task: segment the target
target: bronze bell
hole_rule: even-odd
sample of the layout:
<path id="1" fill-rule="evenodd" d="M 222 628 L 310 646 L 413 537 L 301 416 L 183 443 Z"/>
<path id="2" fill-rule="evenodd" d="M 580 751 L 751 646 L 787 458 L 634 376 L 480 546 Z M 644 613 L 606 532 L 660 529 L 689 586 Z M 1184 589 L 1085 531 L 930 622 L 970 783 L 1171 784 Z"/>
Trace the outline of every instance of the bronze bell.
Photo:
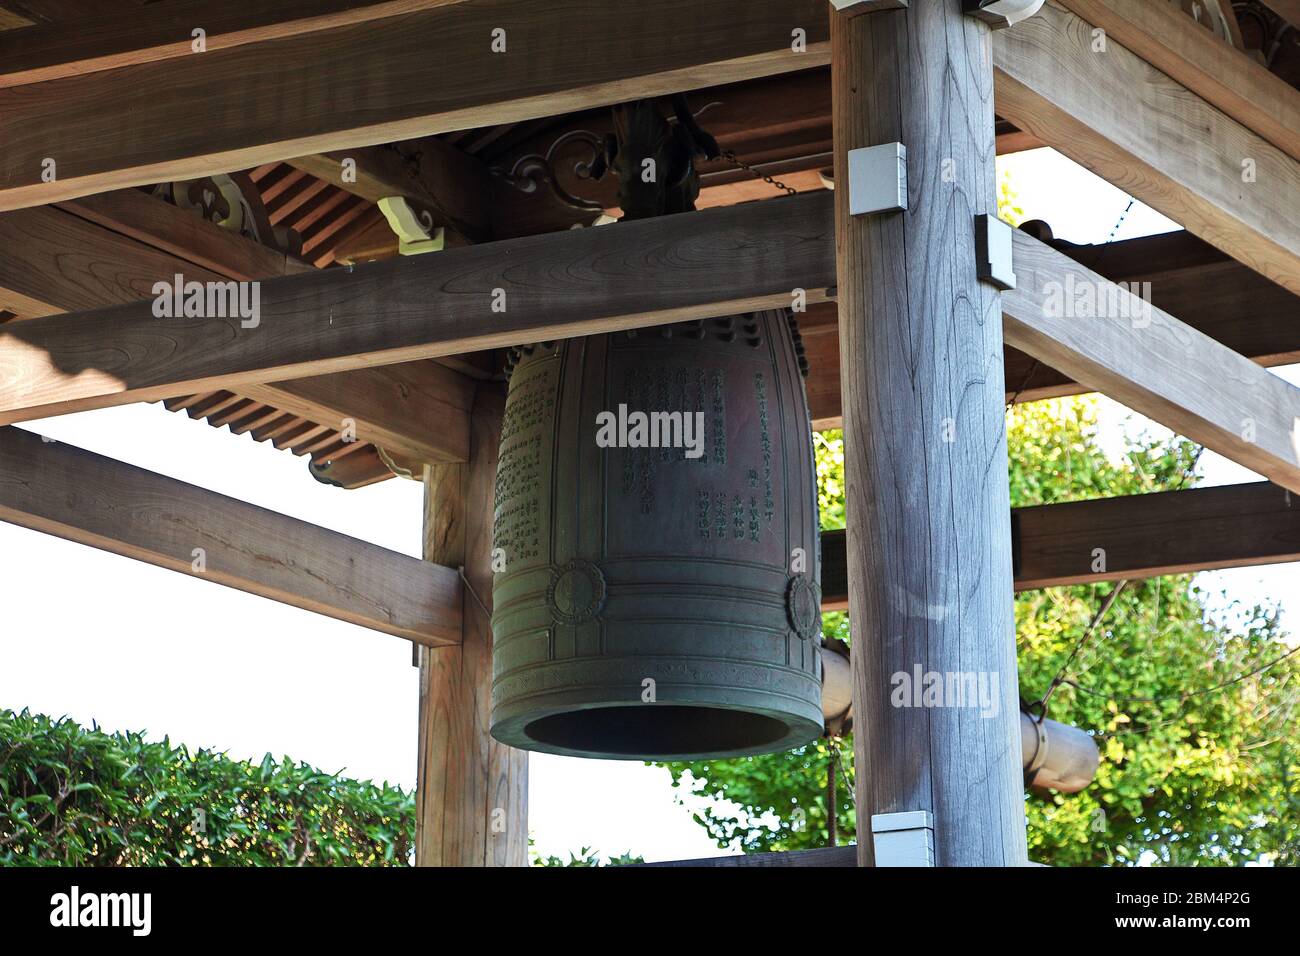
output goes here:
<path id="1" fill-rule="evenodd" d="M 529 346 L 513 356 L 496 485 L 494 546 L 500 569 L 494 578 L 492 736 L 513 747 L 575 756 L 657 760 L 732 757 L 778 751 L 804 744 L 822 732 L 818 516 L 811 430 L 802 380 L 803 356 L 793 315 L 776 310 Z"/>

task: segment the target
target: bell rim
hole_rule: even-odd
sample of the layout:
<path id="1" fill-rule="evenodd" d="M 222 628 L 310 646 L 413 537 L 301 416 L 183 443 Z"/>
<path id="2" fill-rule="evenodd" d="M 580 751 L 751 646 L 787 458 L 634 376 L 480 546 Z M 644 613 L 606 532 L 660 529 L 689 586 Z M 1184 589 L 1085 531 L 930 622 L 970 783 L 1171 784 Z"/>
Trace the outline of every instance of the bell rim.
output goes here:
<path id="1" fill-rule="evenodd" d="M 564 696 L 589 699 L 567 699 L 542 708 L 528 706 L 528 700 L 494 707 L 492 712 L 490 734 L 496 741 L 517 749 L 578 758 L 651 762 L 692 762 L 704 760 L 731 759 L 785 752 L 810 743 L 824 733 L 824 719 L 818 708 L 808 707 L 806 715 L 787 708 L 765 708 L 725 701 L 699 694 L 664 696 L 652 703 L 635 700 L 613 700 L 579 691 L 570 692 Z M 525 729 L 549 717 L 595 710 L 648 708 L 657 706 L 688 708 L 703 711 L 726 711 L 768 718 L 786 726 L 784 735 L 774 740 L 750 746 L 681 753 L 612 752 L 563 746 L 528 735 Z"/>

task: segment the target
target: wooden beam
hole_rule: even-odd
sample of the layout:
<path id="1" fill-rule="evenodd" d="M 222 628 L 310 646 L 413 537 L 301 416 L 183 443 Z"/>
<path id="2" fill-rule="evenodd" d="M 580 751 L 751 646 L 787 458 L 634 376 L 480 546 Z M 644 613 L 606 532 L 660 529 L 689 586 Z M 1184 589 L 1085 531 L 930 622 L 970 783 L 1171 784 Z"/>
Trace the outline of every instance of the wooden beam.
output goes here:
<path id="1" fill-rule="evenodd" d="M 433 361 L 418 361 L 284 381 L 269 385 L 246 385 L 240 390 L 244 396 L 344 432 L 350 424 L 358 440 L 374 443 L 387 452 L 421 462 L 452 462 L 469 460 L 469 410 L 474 392 L 475 380 Z"/>
<path id="2" fill-rule="evenodd" d="M 492 509 L 504 397 L 497 383 L 482 383 L 474 409 L 470 463 L 425 468 L 424 550 L 427 561 L 462 567 L 469 584 L 462 598 L 463 637 L 457 646 L 421 651 L 416 836 L 416 866 L 527 866 L 527 753 L 498 744 L 489 734 L 491 693 Z"/>
<path id="3" fill-rule="evenodd" d="M 1132 0 L 1059 0 L 1063 6 L 1087 23 L 1105 30 L 1109 37 L 1219 110 L 1296 159 L 1300 159 L 1300 92 L 1243 52 L 1230 46 L 1169 2 L 1136 2 Z"/>
<path id="4" fill-rule="evenodd" d="M 636 865 L 651 868 L 666 867 L 751 868 L 787 867 L 800 868 L 851 868 L 857 866 L 857 849 L 854 845 L 793 851 L 754 853 L 686 860 L 668 861 Z"/>
<path id="5" fill-rule="evenodd" d="M 831 0 L 831 4 L 839 15 L 849 17 L 867 13 L 903 9 L 909 5 L 909 0 Z"/>
<path id="6" fill-rule="evenodd" d="M 1059 251 L 1115 282 L 1149 283 L 1152 304 L 1265 368 L 1300 362 L 1300 298 L 1184 231 L 1092 246 L 1065 246 Z M 839 369 L 839 341 L 834 304 L 813 307 L 799 322 L 811 372 L 805 384 L 814 426 L 819 429 L 842 427 Z M 1016 349 L 1004 348 L 1005 391 L 1008 401 L 1027 402 L 1088 392 L 1088 386 Z"/>
<path id="7" fill-rule="evenodd" d="M 0 215 L 0 301 L 22 316 L 33 318 L 68 311 L 79 311 L 150 299 L 154 283 L 179 271 L 190 272 L 191 264 L 54 208 L 37 208 Z M 198 270 L 205 280 L 223 278 L 215 273 Z"/>
<path id="8" fill-rule="evenodd" d="M 5 8 L 0 7 L 0 32 L 13 30 L 34 25 L 35 21 Z"/>
<path id="9" fill-rule="evenodd" d="M 7 30 L 22 26 L 79 19 L 91 20 L 101 18 L 109 11 L 120 14 L 138 13 L 138 5 L 132 0 L 15 0 L 6 0 L 0 21 L 0 28 Z"/>
<path id="10" fill-rule="evenodd" d="M 1300 561 L 1300 500 L 1268 481 L 1048 505 L 1017 509 L 1015 522 L 1018 544 L 1017 590 L 1122 579 L 1129 579 Z M 1094 571 L 1100 558 L 1104 559 L 1104 570 Z"/>
<path id="11" fill-rule="evenodd" d="M 603 227 L 473 246 L 261 283 L 259 325 L 246 329 L 237 318 L 157 318 L 150 301 L 72 315 L 56 315 L 0 326 L 0 425 L 90 408 L 226 389 L 470 351 L 790 305 L 794 288 L 806 288 L 810 302 L 822 301 L 835 281 L 830 195 L 823 193 Z"/>
<path id="12" fill-rule="evenodd" d="M 284 256 L 143 194 L 80 199 L 68 204 L 98 221 L 125 226 L 126 236 L 56 208 L 20 210 L 0 215 L 0 242 L 7 252 L 0 259 L 0 304 L 28 318 L 127 303 L 141 303 L 148 308 L 156 281 L 171 281 L 176 273 L 197 282 L 257 279 L 259 269 L 292 270 Z M 360 441 L 377 443 L 392 452 L 423 461 L 464 461 L 468 454 L 468 410 L 474 380 L 460 373 L 427 361 L 390 369 L 358 370 L 343 376 L 325 376 L 251 386 L 241 394 L 339 431 L 350 420 Z M 190 262 L 134 239 L 132 235 L 194 257 Z M 221 269 L 215 272 L 193 260 L 199 260 Z M 91 332 L 100 339 L 103 329 Z"/>
<path id="13" fill-rule="evenodd" d="M 462 607 L 461 585 L 455 572 L 231 498 L 15 428 L 0 428 L 0 520 L 194 576 L 433 647 L 459 642 Z"/>
<path id="14" fill-rule="evenodd" d="M 492 236 L 488 203 L 489 175 L 487 168 L 477 159 L 436 137 L 431 136 L 407 143 L 349 149 L 300 157 L 289 161 L 291 165 L 372 202 L 391 197 L 405 198 L 428 210 L 435 224 L 451 228 L 471 241 L 484 241 Z M 353 175 L 342 176 L 344 160 L 354 163 Z"/>
<path id="15" fill-rule="evenodd" d="M 294 37 L 445 6 L 462 0 L 282 0 L 274 4 L 232 4 L 207 0 L 175 0 L 155 10 L 128 12 L 119 9 L 110 11 L 102 0 L 96 0 L 82 10 L 61 2 L 55 22 L 0 36 L 0 88 L 10 87 L 196 55 L 194 29 L 203 29 L 204 52 L 212 53 L 244 45 Z"/>
<path id="16" fill-rule="evenodd" d="M 1295 296 L 1260 277 L 1187 234 L 1177 233 L 1094 247 L 1075 247 L 1066 252 L 1119 281 L 1151 281 L 1153 303 L 1263 365 L 1282 364 L 1300 359 L 1291 318 L 1297 313 Z M 0 263 L 1 292 L 0 305 L 25 316 L 50 311 L 49 304 L 78 309 L 147 297 L 157 276 L 172 273 L 175 262 L 123 245 L 105 232 L 76 229 L 71 219 L 48 210 L 32 210 L 0 216 L 0 232 L 10 253 Z M 804 317 L 804 336 L 814 372 L 807 388 L 813 416 L 819 427 L 838 427 L 840 411 L 838 335 L 831 306 L 829 325 L 824 318 Z M 1030 373 L 1032 360 L 1019 351 L 1007 351 L 1005 390 L 1025 401 L 1088 390 L 1088 386 L 1042 363 Z M 379 376 L 373 389 L 354 387 L 336 392 L 325 378 L 315 387 L 285 388 L 278 401 L 299 414 L 323 414 L 300 404 L 307 390 L 326 400 L 333 395 L 392 395 L 390 377 Z M 765 232 L 784 228 L 783 217 L 768 215 L 771 203 L 731 211 L 733 236 L 751 235 L 761 247 L 768 243 Z M 406 419 L 426 413 L 383 405 L 373 409 L 346 408 L 358 422 L 373 416 L 398 430 Z M 433 459 L 434 449 L 408 449 L 410 456 L 438 460 L 465 454 L 461 440 Z M 816 217 L 794 216 L 806 253 Z M 794 269 L 782 279 L 788 289 L 800 285 L 809 277 Z M 566 244 L 578 234 L 565 234 L 531 241 Z M 626 238 L 630 223 L 602 235 Z M 381 437 L 397 449 L 405 446 L 390 434 Z M 510 250 L 516 247 L 499 243 L 479 250 Z M 467 425 L 458 425 L 448 435 L 467 435 Z M 793 200 L 796 205 L 818 202 L 815 196 Z M 338 303 L 322 300 L 323 315 Z M 78 249 L 77 257 L 63 254 L 68 247 Z M 32 300 L 33 295 L 47 299 L 46 306 Z M 346 272 L 332 277 L 345 285 Z M 619 248 L 635 253 L 635 242 Z M 347 417 L 341 408 L 331 421 Z M 465 249 L 438 255 L 460 256 Z M 150 314 L 143 326 L 158 323 Z M 0 332 L 0 356 L 5 338 Z"/>
<path id="17" fill-rule="evenodd" d="M 1300 0 L 1265 0 L 1265 4 L 1277 14 L 1287 21 L 1294 27 L 1300 28 Z"/>
<path id="18" fill-rule="evenodd" d="M 975 215 L 997 214 L 991 30 L 951 1 L 914 3 L 907 10 L 832 20 L 835 182 L 847 186 L 851 150 L 900 142 L 907 146 L 908 208 L 896 213 L 853 216 L 848 188 L 836 188 L 835 199 L 848 534 L 847 563 L 852 633 L 866 636 L 867 653 L 852 653 L 858 860 L 873 866 L 872 819 L 879 814 L 926 810 L 933 821 L 934 865 L 1023 866 L 1026 850 L 1016 671 L 999 293 L 975 275 Z M 960 707 L 910 708 L 893 704 L 894 676 L 916 670 L 983 675 L 996 696 L 993 713 Z"/>
<path id="19" fill-rule="evenodd" d="M 1052 0 L 1037 15 L 994 37 L 998 111 L 1019 126 L 1292 292 L 1300 292 L 1300 163 L 1109 37 L 1103 53 L 1094 52 L 1091 26 Z"/>
<path id="20" fill-rule="evenodd" d="M 312 267 L 306 263 L 209 222 L 190 212 L 135 189 L 128 189 L 79 198 L 59 204 L 60 208 L 90 222 L 230 278 L 241 280 L 256 280 L 311 271 Z"/>
<path id="21" fill-rule="evenodd" d="M 1016 559 L 1015 591 L 1034 589 L 1300 561 L 1300 500 L 1268 481 L 1243 484 L 1097 499 L 1013 509 L 1012 525 Z M 822 611 L 842 611 L 848 608 L 844 531 L 822 532 Z"/>
<path id="22" fill-rule="evenodd" d="M 1300 492 L 1300 389 L 1021 231 L 1015 231 L 1013 252 L 1018 285 L 1002 297 L 1006 342 L 1071 377 L 1293 491 Z"/>
<path id="23" fill-rule="evenodd" d="M 824 0 L 751 0 L 739 18 L 732 0 L 671 0 L 652 5 L 622 0 L 598 4 L 544 5 L 531 0 L 497 0 L 491 3 L 465 3 L 203 54 L 25 85 L 11 90 L 0 118 L 0 210 L 53 202 L 119 187 L 200 176 L 296 157 L 544 116 L 701 86 L 808 68 L 826 62 L 827 13 Z M 49 183 L 49 163 L 53 159 L 58 177 Z M 105 108 L 105 104 L 130 104 L 130 109 Z"/>

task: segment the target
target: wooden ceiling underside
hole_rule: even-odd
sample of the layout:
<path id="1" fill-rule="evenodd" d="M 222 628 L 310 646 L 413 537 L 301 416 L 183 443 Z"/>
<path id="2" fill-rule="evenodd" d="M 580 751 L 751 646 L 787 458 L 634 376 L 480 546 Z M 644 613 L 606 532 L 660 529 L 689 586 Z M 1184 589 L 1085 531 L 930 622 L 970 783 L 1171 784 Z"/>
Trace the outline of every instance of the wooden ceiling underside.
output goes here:
<path id="1" fill-rule="evenodd" d="M 435 137 L 356 150 L 362 165 L 376 173 L 353 184 L 338 174 L 339 154 L 269 162 L 244 170 L 272 227 L 295 234 L 288 247 L 311 268 L 322 269 L 397 256 L 398 242 L 375 201 L 390 190 L 445 227 L 448 244 L 512 238 L 587 225 L 617 204 L 612 176 L 597 182 L 588 175 L 590 164 L 612 124 L 607 108 L 443 133 Z M 801 192 L 825 188 L 822 172 L 831 165 L 831 112 L 829 68 L 818 68 L 693 91 L 687 97 L 699 123 L 739 159 L 703 162 L 701 208 L 762 200 L 781 195 L 768 176 Z M 393 474 L 372 442 L 344 440 L 341 430 L 240 394 L 236 388 L 167 399 L 165 407 L 311 459 L 314 474 L 350 488 L 384 480 Z M 110 14 L 149 16 L 141 7 L 164 8 L 169 0 L 0 0 L 0 31 L 44 24 L 60 25 Z M 998 152 L 1006 153 L 1043 145 L 1005 120 L 998 120 Z M 29 318 L 0 304 L 0 322 Z M 1278 73 L 1291 69 L 1291 60 L 1274 50 Z M 478 364 L 474 374 L 489 374 L 496 366 Z"/>

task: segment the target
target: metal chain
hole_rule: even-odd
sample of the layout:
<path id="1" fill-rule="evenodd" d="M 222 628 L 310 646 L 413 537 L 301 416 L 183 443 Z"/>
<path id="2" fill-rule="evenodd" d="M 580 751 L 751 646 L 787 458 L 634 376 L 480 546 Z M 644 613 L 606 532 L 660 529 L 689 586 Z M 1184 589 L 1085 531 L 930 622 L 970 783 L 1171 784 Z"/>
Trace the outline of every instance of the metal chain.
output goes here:
<path id="1" fill-rule="evenodd" d="M 856 791 L 854 783 L 849 777 L 843 759 L 841 745 L 841 738 L 836 735 L 829 735 L 828 740 L 828 748 L 831 752 L 832 766 L 844 784 L 852 804 L 856 807 Z"/>
<path id="2" fill-rule="evenodd" d="M 1130 197 L 1128 203 L 1109 235 L 1107 241 L 1108 243 L 1112 241 L 1125 221 L 1136 202 L 1136 198 Z"/>
<path id="3" fill-rule="evenodd" d="M 838 780 L 837 765 L 839 758 L 839 749 L 833 742 L 833 737 L 829 752 L 828 782 L 826 790 L 826 818 L 828 838 L 827 842 L 828 846 L 833 847 L 838 846 L 837 793 Z"/>
<path id="4" fill-rule="evenodd" d="M 723 158 L 742 168 L 776 188 L 784 191 L 790 195 L 797 195 L 797 190 L 776 179 L 769 175 L 763 173 L 753 166 L 738 158 L 732 149 L 724 149 L 721 154 Z"/>

